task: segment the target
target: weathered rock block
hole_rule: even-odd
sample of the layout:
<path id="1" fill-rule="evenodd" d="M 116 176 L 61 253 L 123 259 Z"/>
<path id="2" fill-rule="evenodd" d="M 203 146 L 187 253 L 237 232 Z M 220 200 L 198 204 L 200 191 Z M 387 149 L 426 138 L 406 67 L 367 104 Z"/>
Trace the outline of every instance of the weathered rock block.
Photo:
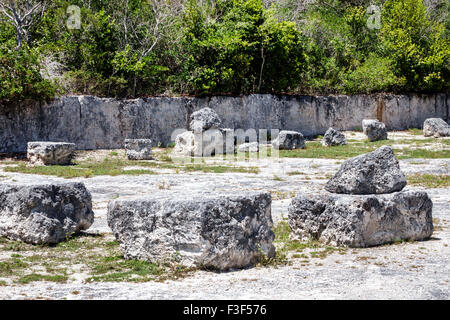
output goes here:
<path id="1" fill-rule="evenodd" d="M 432 202 L 426 192 L 410 191 L 404 191 L 387 195 L 363 195 L 357 196 L 324 194 L 310 197 L 300 196 L 294 198 L 288 210 L 289 224 L 292 230 L 291 239 L 303 240 L 315 239 L 327 244 L 336 246 L 359 247 L 366 247 L 385 244 L 399 240 L 426 240 L 433 234 L 432 209 Z"/>
<path id="2" fill-rule="evenodd" d="M 339 170 L 326 184 L 325 188 L 328 192 L 343 194 L 380 194 L 400 191 L 407 185 L 406 177 L 400 169 L 399 163 L 391 147 L 384 146 L 372 152 L 349 159 L 342 164 Z"/>
<path id="3" fill-rule="evenodd" d="M 269 193 L 249 193 L 241 195 L 219 195 L 207 194 L 197 197 L 186 195 L 155 195 L 151 198 L 135 200 L 118 200 L 110 202 L 108 206 L 108 223 L 120 244 L 126 258 L 152 261 L 176 261 L 187 266 L 199 266 L 224 270 L 232 268 L 244 268 L 252 265 L 257 262 L 261 252 L 270 257 L 274 256 L 275 250 L 272 244 L 274 237 L 272 229 L 271 206 L 271 197 Z"/>
<path id="4" fill-rule="evenodd" d="M 277 138 L 273 141 L 272 140 L 272 145 L 275 149 L 284 150 L 301 149 L 305 148 L 305 140 L 303 136 L 300 132 L 292 131 L 280 131 L 280 132 Z"/>
<path id="5" fill-rule="evenodd" d="M 381 140 L 386 140 L 388 137 L 388 133 L 385 124 L 377 120 L 367 120 L 367 119 L 362 121 L 362 124 L 363 132 L 368 138 L 371 142 Z"/>
<path id="6" fill-rule="evenodd" d="M 204 132 L 209 129 L 219 129 L 220 125 L 221 125 L 221 121 L 217 113 L 213 110 L 207 107 L 193 113 L 190 118 L 191 120 L 190 125 L 190 129 L 196 133 Z"/>
<path id="7" fill-rule="evenodd" d="M 426 119 L 423 126 L 423 130 L 424 136 L 429 137 L 437 137 L 435 138 L 444 137 L 449 137 L 450 135 L 450 126 L 443 119 L 439 118 L 428 118 L 430 119 Z"/>
<path id="8" fill-rule="evenodd" d="M 325 146 L 331 146 L 346 145 L 347 143 L 345 135 L 338 131 L 332 128 L 329 128 L 325 134 L 322 140 L 322 145 Z"/>
<path id="9" fill-rule="evenodd" d="M 28 142 L 27 147 L 27 157 L 29 161 L 33 164 L 42 165 L 66 165 L 70 164 L 74 156 L 76 145 L 72 143 L 54 142 Z"/>
<path id="10" fill-rule="evenodd" d="M 35 244 L 48 244 L 61 242 L 69 235 L 89 228 L 95 219 L 92 207 L 91 195 L 82 183 L 65 183 L 67 184 L 25 185 L 0 185 L 0 236 Z"/>
<path id="11" fill-rule="evenodd" d="M 127 156 L 129 160 L 152 160 L 152 141 L 149 139 L 126 139 L 124 142 L 125 147 Z"/>
<path id="12" fill-rule="evenodd" d="M 259 143 L 257 142 L 254 142 L 250 143 L 246 143 L 239 145 L 238 150 L 240 152 L 259 152 Z"/>
<path id="13" fill-rule="evenodd" d="M 177 136 L 175 141 L 174 154 L 179 156 L 196 157 L 208 157 L 220 154 L 234 154 L 235 150 L 234 141 L 234 136 L 232 130 L 228 129 L 210 129 L 199 133 L 191 131 L 187 131 Z"/>

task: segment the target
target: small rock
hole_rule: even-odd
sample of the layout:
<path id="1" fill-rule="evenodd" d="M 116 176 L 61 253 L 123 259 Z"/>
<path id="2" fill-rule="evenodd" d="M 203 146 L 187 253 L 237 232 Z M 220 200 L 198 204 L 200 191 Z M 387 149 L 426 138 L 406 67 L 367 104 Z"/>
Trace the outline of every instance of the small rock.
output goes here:
<path id="1" fill-rule="evenodd" d="M 439 118 L 430 118 L 425 120 L 423 127 L 423 132 L 425 137 L 431 137 L 431 136 L 436 138 L 443 137 L 449 137 L 450 135 L 450 126 L 443 119 Z"/>
<path id="2" fill-rule="evenodd" d="M 218 115 L 215 111 L 210 108 L 204 108 L 200 110 L 193 113 L 190 118 L 191 120 L 190 125 L 190 129 L 196 133 L 200 133 L 210 129 L 219 129 L 220 125 L 221 125 L 221 121 Z"/>
<path id="3" fill-rule="evenodd" d="M 241 152 L 259 152 L 259 143 L 257 142 L 253 142 L 251 143 L 246 143 L 242 144 L 238 147 L 238 151 Z"/>
<path id="4" fill-rule="evenodd" d="M 67 183 L 65 184 L 25 185 L 0 185 L 0 235 L 13 240 L 18 240 L 34 244 L 54 244 L 65 240 L 67 236 L 80 231 L 88 229 L 94 221 L 94 215 L 92 208 L 91 194 L 82 183 Z"/>
<path id="5" fill-rule="evenodd" d="M 308 197 L 300 196 L 294 198 L 288 209 L 288 216 L 292 239 L 304 241 L 312 238 L 333 246 L 366 247 L 385 244 L 400 240 L 422 240 L 430 238 L 433 232 L 432 211 L 432 202 L 426 192 L 410 191 L 404 191 L 387 195 L 364 195 L 359 196 L 326 194 Z"/>
<path id="6" fill-rule="evenodd" d="M 326 184 L 325 189 L 330 192 L 344 194 L 375 194 L 390 193 L 402 190 L 407 185 L 406 177 L 400 169 L 399 163 L 391 147 L 384 146 L 372 152 L 346 160 L 341 166 L 339 170 Z"/>
<path id="7" fill-rule="evenodd" d="M 338 131 L 332 128 L 329 128 L 325 134 L 322 141 L 322 145 L 325 146 L 331 146 L 346 145 L 347 143 L 345 135 Z"/>
<path id="8" fill-rule="evenodd" d="M 381 140 L 385 140 L 389 137 L 388 136 L 387 130 L 385 124 L 377 120 L 371 120 L 373 119 L 367 120 L 367 119 L 362 121 L 363 132 L 368 138 L 371 142 Z"/>
<path id="9" fill-rule="evenodd" d="M 272 143 L 273 148 L 281 150 L 301 149 L 305 148 L 305 140 L 303 136 L 300 132 L 292 131 L 281 131 L 278 136 Z"/>
<path id="10" fill-rule="evenodd" d="M 129 160 L 152 160 L 152 141 L 149 139 L 126 139 L 124 142 L 125 147 L 127 156 Z"/>
<path id="11" fill-rule="evenodd" d="M 111 228 L 124 253 L 125 258 L 130 259 L 146 260 L 151 262 L 166 261 L 176 261 L 186 266 L 208 267 L 223 270 L 248 267 L 256 263 L 262 251 L 269 257 L 274 257 L 275 249 L 272 243 L 274 236 L 272 229 L 273 224 L 271 214 L 271 197 L 269 193 L 251 193 L 236 195 L 218 195 L 205 193 L 198 197 L 185 194 L 169 195 L 161 193 L 148 198 L 135 200 L 118 200 L 110 202 L 108 206 L 108 224 Z"/>
<path id="12" fill-rule="evenodd" d="M 38 165 L 66 165 L 70 164 L 74 156 L 76 145 L 72 143 L 54 142 L 28 142 L 27 147 L 27 157 L 29 161 L 33 164 Z"/>

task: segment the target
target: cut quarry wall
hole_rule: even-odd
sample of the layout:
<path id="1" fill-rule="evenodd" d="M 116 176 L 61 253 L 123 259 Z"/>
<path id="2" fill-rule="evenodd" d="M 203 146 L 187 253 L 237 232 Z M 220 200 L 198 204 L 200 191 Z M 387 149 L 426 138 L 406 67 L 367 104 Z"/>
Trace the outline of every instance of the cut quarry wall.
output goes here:
<path id="1" fill-rule="evenodd" d="M 15 152 L 25 152 L 28 141 L 42 141 L 71 142 L 76 144 L 78 149 L 106 149 L 123 148 L 124 139 L 150 138 L 155 145 L 165 145 L 174 140 L 174 131 L 178 129 L 182 131 L 187 129 L 189 116 L 195 111 L 204 107 L 209 107 L 215 110 L 221 118 L 223 127 L 238 129 L 276 129 L 301 131 L 305 136 L 323 135 L 329 127 L 344 130 L 360 129 L 362 119 L 378 119 L 384 122 L 389 130 L 402 130 L 410 128 L 422 128 L 424 120 L 431 117 L 439 117 L 449 122 L 450 95 L 444 93 L 425 95 L 381 95 L 295 96 L 259 94 L 235 97 L 224 96 L 204 97 L 158 97 L 129 100 L 120 100 L 87 96 L 63 96 L 49 103 L 27 102 L 8 107 L 0 107 L 0 153 Z"/>

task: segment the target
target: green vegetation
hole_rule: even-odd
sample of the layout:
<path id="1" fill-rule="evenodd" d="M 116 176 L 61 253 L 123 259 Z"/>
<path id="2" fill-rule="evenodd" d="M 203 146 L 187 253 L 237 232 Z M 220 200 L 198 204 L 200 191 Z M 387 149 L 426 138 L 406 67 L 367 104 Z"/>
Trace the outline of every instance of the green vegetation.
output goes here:
<path id="1" fill-rule="evenodd" d="M 277 261 L 287 261 L 287 257 L 290 253 L 292 258 L 296 259 L 300 258 L 307 259 L 312 259 L 316 258 L 323 259 L 328 255 L 334 253 L 344 254 L 347 250 L 346 248 L 329 246 L 323 244 L 316 240 L 312 239 L 308 241 L 298 241 L 290 239 L 291 229 L 287 221 L 282 221 L 274 228 L 275 240 L 274 242 L 277 248 Z"/>
<path id="2" fill-rule="evenodd" d="M 408 175 L 407 177 L 408 185 L 413 186 L 420 186 L 428 188 L 445 188 L 450 187 L 450 175 L 424 174 L 414 174 L 412 175 Z"/>
<path id="3" fill-rule="evenodd" d="M 161 154 L 158 161 L 133 161 L 127 160 L 116 152 L 111 158 L 107 157 L 101 160 L 94 160 L 90 159 L 84 160 L 75 160 L 73 165 L 65 166 L 58 165 L 50 166 L 27 166 L 27 162 L 18 162 L 18 166 L 9 166 L 2 169 L 6 172 L 18 172 L 28 174 L 34 174 L 55 176 L 69 179 L 79 177 L 90 178 L 96 176 L 108 175 L 111 176 L 126 175 L 159 174 L 154 170 L 161 169 L 173 169 L 176 173 L 183 172 L 193 172 L 214 173 L 218 174 L 225 173 L 259 173 L 258 167 L 243 167 L 224 165 L 185 163 L 176 164 L 171 161 L 167 161 L 168 157 L 165 153 Z"/>
<path id="4" fill-rule="evenodd" d="M 36 246 L 0 238 L 0 250 L 3 254 L 11 251 L 11 257 L 0 261 L 0 285 L 8 285 L 8 280 L 12 283 L 24 284 L 37 281 L 64 282 L 70 281 L 72 275 L 81 272 L 86 273 L 85 282 L 122 281 L 135 282 L 162 281 L 169 279 L 177 279 L 186 276 L 194 271 L 194 269 L 184 267 L 170 261 L 163 263 L 152 263 L 135 260 L 124 260 L 117 241 L 112 240 L 111 236 L 101 235 L 82 235 L 75 237 L 70 237 L 66 241 L 53 246 Z M 20 251 L 20 256 L 15 253 Z"/>
<path id="5" fill-rule="evenodd" d="M 449 90 L 449 67 L 450 45 L 448 35 L 448 2 L 444 1 L 431 12 L 427 12 L 423 0 L 387 0 L 382 7 L 379 28 L 368 28 L 368 22 L 375 16 L 367 12 L 368 6 L 382 1 L 369 1 L 317 0 L 315 4 L 300 8 L 302 3 L 295 0 L 272 1 L 266 0 L 126 0 L 14 0 L 16 5 L 10 8 L 7 1 L 0 11 L 0 104 L 7 105 L 25 99 L 47 100 L 59 94 L 88 94 L 123 98 L 154 95 L 195 94 L 200 95 L 266 93 L 326 93 L 423 92 L 444 92 Z M 74 5 L 80 8 L 80 28 L 69 28 L 77 14 L 67 8 Z M 29 14 L 26 3 L 42 5 Z M 23 22 L 17 21 L 18 16 L 27 16 Z M 14 28 L 20 22 L 21 28 Z"/>
<path id="6" fill-rule="evenodd" d="M 450 158 L 450 148 L 446 148 L 443 150 L 429 150 L 425 148 L 428 145 L 432 145 L 437 141 L 432 139 L 410 140 L 385 140 L 372 142 L 349 140 L 347 145 L 331 147 L 323 147 L 319 141 L 307 142 L 305 149 L 287 150 L 280 150 L 280 157 L 297 158 L 309 158 L 313 159 L 317 158 L 328 159 L 345 159 L 373 151 L 383 145 L 394 146 L 394 152 L 399 159 L 407 159 L 420 158 L 427 159 Z M 450 140 L 441 141 L 445 146 L 449 146 Z M 404 145 L 401 149 L 397 146 Z"/>

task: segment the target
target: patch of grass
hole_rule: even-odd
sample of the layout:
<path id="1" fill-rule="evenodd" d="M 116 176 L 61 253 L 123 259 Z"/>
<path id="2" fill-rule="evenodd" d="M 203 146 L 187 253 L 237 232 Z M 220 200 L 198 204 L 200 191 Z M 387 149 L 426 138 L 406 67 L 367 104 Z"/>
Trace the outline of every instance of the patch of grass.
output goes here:
<path id="1" fill-rule="evenodd" d="M 113 156 L 114 157 L 119 155 L 119 153 L 115 151 L 111 151 L 113 152 L 110 152 L 110 156 Z"/>
<path id="2" fill-rule="evenodd" d="M 133 161 L 116 158 L 107 158 L 102 161 L 82 161 L 69 166 L 28 166 L 23 161 L 18 167 L 8 167 L 3 169 L 8 172 L 15 172 L 29 174 L 47 175 L 61 177 L 69 179 L 72 178 L 83 177 L 88 178 L 96 176 L 108 175 L 110 176 L 129 175 L 157 174 L 157 172 L 146 169 L 124 170 L 125 167 L 133 166 L 137 166 L 145 168 L 166 169 L 174 169 L 181 170 L 185 172 L 224 173 L 232 172 L 245 173 L 259 173 L 258 167 L 245 167 L 219 166 L 203 164 L 189 164 L 177 166 L 167 159 L 163 157 L 164 162 Z"/>
<path id="3" fill-rule="evenodd" d="M 47 281 L 52 282 L 63 283 L 67 282 L 68 278 L 66 275 L 50 275 L 42 274 L 32 273 L 19 278 L 16 282 L 22 284 L 27 284 L 31 282 L 42 281 Z"/>
<path id="4" fill-rule="evenodd" d="M 331 148 L 323 147 L 320 142 L 316 141 L 307 142 L 305 149 L 285 150 L 279 150 L 280 157 L 295 158 L 322 159 L 345 159 L 353 157 L 373 151 L 378 148 L 385 145 L 389 146 L 398 145 L 415 146 L 415 148 L 406 148 L 400 149 L 394 148 L 394 151 L 399 159 L 407 159 L 420 158 L 427 159 L 450 158 L 450 150 L 436 150 L 436 151 L 425 149 L 419 147 L 436 142 L 432 139 L 410 140 L 404 139 L 406 140 L 387 140 L 372 142 L 355 141 L 349 140 L 347 145 L 338 146 Z M 446 139 L 441 142 L 446 145 L 449 143 Z"/>
<path id="5" fill-rule="evenodd" d="M 411 175 L 408 175 L 407 178 L 408 184 L 411 186 L 420 186 L 428 188 L 443 188 L 450 187 L 450 175 L 446 175 L 442 174 L 443 175 L 425 174 L 415 174 Z"/>
<path id="6" fill-rule="evenodd" d="M 291 229 L 289 225 L 286 221 L 282 221 L 274 228 L 275 238 L 274 242 L 277 247 L 277 251 L 280 256 L 287 256 L 287 252 L 296 252 L 291 256 L 294 257 L 307 259 L 310 258 L 319 258 L 324 259 L 328 255 L 336 252 L 343 253 L 347 251 L 347 248 L 343 248 L 330 246 L 327 246 L 314 239 L 310 239 L 309 241 L 301 241 L 291 240 L 290 237 Z"/>
<path id="7" fill-rule="evenodd" d="M 0 280 L 0 286 L 7 286 L 8 285 L 6 281 Z"/>
<path id="8" fill-rule="evenodd" d="M 303 172 L 297 171 L 291 171 L 293 172 L 288 172 L 287 174 L 288 176 L 301 175 L 307 175 Z"/>
<path id="9" fill-rule="evenodd" d="M 117 241 L 112 239 L 110 235 L 88 235 L 70 236 L 65 242 L 50 246 L 37 246 L 25 244 L 19 248 L 14 241 L 3 238 L 0 239 L 0 250 L 11 253 L 11 258 L 0 260 L 0 278 L 8 278 L 14 283 L 24 284 L 37 281 L 68 282 L 77 271 L 74 267 L 81 268 L 82 272 L 86 274 L 85 281 L 116 281 L 138 282 L 161 281 L 168 279 L 178 279 L 187 276 L 197 269 L 180 266 L 174 261 L 169 261 L 154 263 L 136 260 L 126 260 L 123 256 Z M 20 248 L 20 254 L 10 249 Z"/>
<path id="10" fill-rule="evenodd" d="M 274 178 L 273 176 L 272 180 L 277 181 L 286 181 L 284 179 L 278 176 L 274 175 Z"/>
<path id="11" fill-rule="evenodd" d="M 408 128 L 408 133 L 416 136 L 420 136 L 423 135 L 423 130 L 416 128 L 410 128 L 409 130 Z"/>

